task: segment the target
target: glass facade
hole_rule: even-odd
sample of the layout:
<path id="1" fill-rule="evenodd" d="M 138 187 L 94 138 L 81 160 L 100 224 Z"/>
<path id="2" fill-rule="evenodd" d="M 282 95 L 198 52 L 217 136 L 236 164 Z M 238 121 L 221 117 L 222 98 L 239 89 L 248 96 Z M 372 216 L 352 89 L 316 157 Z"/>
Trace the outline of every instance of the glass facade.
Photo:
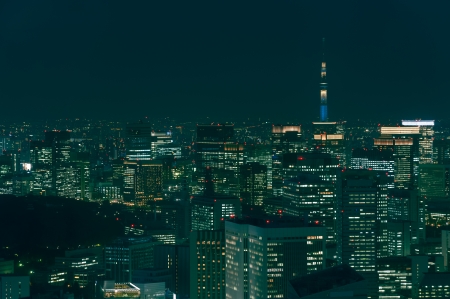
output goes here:
<path id="1" fill-rule="evenodd" d="M 284 220 L 271 218 L 269 219 L 255 219 L 237 220 L 233 222 L 226 222 L 225 230 L 226 236 L 226 298 L 287 298 L 287 286 L 290 279 L 308 274 L 324 268 L 326 229 L 322 227 L 304 227 L 301 221 L 283 223 Z M 288 217 L 284 219 L 292 219 Z"/>

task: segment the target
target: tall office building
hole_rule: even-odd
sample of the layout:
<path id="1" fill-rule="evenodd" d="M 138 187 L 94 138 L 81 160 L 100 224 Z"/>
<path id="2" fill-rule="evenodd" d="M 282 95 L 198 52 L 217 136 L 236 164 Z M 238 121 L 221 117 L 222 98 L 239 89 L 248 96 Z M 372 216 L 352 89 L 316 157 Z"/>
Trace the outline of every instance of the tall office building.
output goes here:
<path id="1" fill-rule="evenodd" d="M 290 279 L 302 276 L 325 268 L 325 247 L 326 231 L 325 227 L 304 225 L 303 221 L 293 217 L 274 217 L 262 219 L 247 218 L 226 222 L 225 226 L 226 242 L 226 298 L 287 298 L 288 284 Z"/>
<path id="2" fill-rule="evenodd" d="M 273 195 L 278 196 L 282 194 L 282 187 L 283 177 L 282 173 L 283 163 L 283 155 L 289 153 L 299 153 L 305 151 L 306 145 L 302 138 L 301 131 L 301 126 L 287 125 L 273 125 L 272 128 L 271 142 L 272 150 L 272 189 Z"/>
<path id="3" fill-rule="evenodd" d="M 450 164 L 450 139 L 446 138 L 448 139 L 434 139 L 433 144 L 433 162 L 436 164 Z"/>
<path id="4" fill-rule="evenodd" d="M 190 238 L 190 299 L 208 299 L 212 298 L 219 299 L 224 299 L 226 290 L 225 287 L 225 232 L 223 228 L 220 230 L 212 230 L 192 231 Z"/>
<path id="5" fill-rule="evenodd" d="M 171 276 L 171 283 L 166 286 L 181 298 L 188 297 L 190 293 L 190 249 L 188 244 L 181 244 L 177 245 L 159 245 L 154 247 L 155 267 L 168 269 Z"/>
<path id="6" fill-rule="evenodd" d="M 30 276 L 6 275 L 0 275 L 0 298 L 11 299 L 30 298 Z"/>
<path id="7" fill-rule="evenodd" d="M 297 177 L 285 180 L 283 188 L 283 215 L 290 215 L 303 218 L 306 223 L 317 223 L 323 226 L 327 229 L 327 243 L 335 243 L 335 187 L 333 182 L 324 180 L 317 175 L 304 172 L 299 173 Z"/>
<path id="8" fill-rule="evenodd" d="M 425 273 L 419 284 L 418 298 L 446 298 L 450 297 L 450 272 L 437 272 L 433 273 L 429 272 Z"/>
<path id="9" fill-rule="evenodd" d="M 160 200 L 162 199 L 163 178 L 163 165 L 158 161 L 124 161 L 123 180 L 123 195 L 124 201 L 144 205 L 151 201 Z"/>
<path id="10" fill-rule="evenodd" d="M 320 93 L 320 122 L 324 122 L 328 121 L 327 92 L 326 68 L 325 53 L 325 38 L 322 39 L 323 54 L 321 66 L 321 72 Z"/>
<path id="11" fill-rule="evenodd" d="M 441 237 L 442 250 L 443 260 L 444 266 L 447 271 L 449 271 L 449 267 L 450 249 L 450 231 L 448 230 L 442 230 Z"/>
<path id="12" fill-rule="evenodd" d="M 44 195 L 51 192 L 53 188 L 52 171 L 52 156 L 53 154 L 52 147 L 43 141 L 30 141 L 30 159 L 31 169 L 34 176 L 33 194 L 38 195 Z"/>
<path id="13" fill-rule="evenodd" d="M 224 222 L 229 219 L 241 216 L 241 203 L 239 198 L 225 195 L 216 194 L 211 196 L 205 195 L 198 195 L 192 196 L 191 203 L 191 219 L 192 223 L 191 228 L 193 230 L 216 230 L 224 227 Z"/>
<path id="14" fill-rule="evenodd" d="M 437 164 L 430 165 L 426 164 L 422 164 L 419 168 L 419 177 L 418 184 L 420 195 L 429 200 L 438 199 L 449 198 L 450 192 L 450 165 L 441 164 Z"/>
<path id="15" fill-rule="evenodd" d="M 393 150 L 394 164 L 394 181 L 395 187 L 407 189 L 417 186 L 417 182 L 419 159 L 419 138 L 421 135 L 419 127 L 380 127 L 380 137 L 374 139 L 374 146 L 382 150 Z"/>
<path id="16" fill-rule="evenodd" d="M 239 196 L 239 166 L 244 163 L 243 145 L 235 142 L 234 133 L 234 125 L 222 124 L 213 125 L 197 125 L 197 133 L 195 147 L 194 182 L 196 182 L 198 189 L 195 191 L 201 191 L 205 178 L 205 169 L 209 166 L 213 171 L 213 178 L 217 192 L 235 196 Z"/>
<path id="17" fill-rule="evenodd" d="M 70 283 L 77 283 L 81 288 L 86 287 L 89 283 L 93 284 L 97 281 L 105 278 L 105 274 L 103 254 L 103 247 L 93 247 L 88 249 L 68 250 L 66 251 L 64 257 L 55 257 L 55 263 L 54 268 L 61 271 L 58 272 L 66 272 Z"/>
<path id="18" fill-rule="evenodd" d="M 181 200 L 179 201 L 164 201 L 158 204 L 160 210 L 161 220 L 165 224 L 175 230 L 176 236 L 178 240 L 188 238 L 191 230 L 191 208 L 189 200 Z"/>
<path id="19" fill-rule="evenodd" d="M 282 174 L 284 179 L 294 178 L 300 173 L 304 172 L 317 175 L 325 181 L 328 181 L 336 183 L 340 165 L 339 164 L 339 160 L 330 154 L 324 153 L 316 153 L 287 154 L 283 155 L 283 169 Z"/>
<path id="20" fill-rule="evenodd" d="M 310 146 L 312 151 L 331 154 L 333 157 L 338 159 L 341 167 L 346 167 L 349 153 L 347 151 L 345 144 L 345 122 L 313 122 L 313 137 Z"/>
<path id="21" fill-rule="evenodd" d="M 152 130 L 151 134 L 152 138 L 151 147 L 152 158 L 156 158 L 161 156 L 165 156 L 168 152 L 173 152 L 175 154 L 180 155 L 181 153 L 181 148 L 178 147 L 177 149 L 173 148 L 172 151 L 171 150 L 171 146 L 173 146 L 172 132 L 170 131 L 156 131 Z"/>
<path id="22" fill-rule="evenodd" d="M 359 148 L 353 150 L 351 159 L 350 164 L 350 169 L 365 169 L 377 171 L 383 171 L 387 173 L 389 178 L 393 181 L 389 184 L 389 188 L 394 188 L 394 152 L 392 148 L 383 150 L 375 149 Z"/>
<path id="23" fill-rule="evenodd" d="M 225 235 L 224 228 L 226 220 L 241 217 L 241 203 L 239 198 L 233 196 L 218 194 L 214 191 L 215 184 L 212 169 L 208 166 L 205 170 L 205 182 L 203 195 L 196 195 L 191 197 L 192 221 L 192 229 L 190 237 L 190 255 L 191 273 L 190 298 L 210 298 L 225 299 Z"/>
<path id="24" fill-rule="evenodd" d="M 419 131 L 421 135 L 418 142 L 419 144 L 419 164 L 433 164 L 434 160 L 433 153 L 434 126 L 435 123 L 434 120 L 402 120 L 402 126 L 412 126 L 419 127 Z"/>
<path id="25" fill-rule="evenodd" d="M 376 262 L 377 258 L 387 256 L 388 243 L 387 234 L 387 177 L 386 173 L 367 170 L 348 170 L 343 172 L 337 187 L 337 217 L 336 221 L 337 241 L 337 249 L 338 261 L 344 264 L 348 264 L 357 271 L 364 272 L 364 276 L 368 279 L 369 285 L 373 288 L 369 291 L 371 299 L 377 295 L 376 270 Z"/>
<path id="26" fill-rule="evenodd" d="M 45 131 L 45 140 L 41 141 L 33 141 L 30 145 L 30 157 L 33 173 L 36 178 L 33 188 L 35 194 L 54 195 L 75 198 L 77 194 L 79 175 L 79 171 L 76 166 L 71 161 L 71 152 L 70 131 L 55 131 Z"/>
<path id="27" fill-rule="evenodd" d="M 267 166 L 263 165 L 257 162 L 250 162 L 240 166 L 240 196 L 242 199 L 242 205 L 263 205 L 263 200 L 267 195 Z"/>
<path id="28" fill-rule="evenodd" d="M 124 237 L 115 239 L 112 243 L 105 246 L 104 256 L 105 260 L 106 279 L 114 280 L 117 282 L 131 282 L 132 272 L 135 269 L 140 269 L 149 268 L 154 266 L 153 253 L 153 248 L 155 244 L 152 239 L 152 237 Z"/>
<path id="29" fill-rule="evenodd" d="M 126 156 L 128 160 L 133 161 L 147 161 L 152 159 L 152 155 L 151 151 L 152 147 L 152 141 L 153 139 L 151 126 L 149 123 L 145 123 L 141 121 L 142 122 L 127 124 L 126 129 L 125 139 L 126 151 Z"/>
<path id="30" fill-rule="evenodd" d="M 428 256 L 406 256 L 404 257 L 390 257 L 379 259 L 377 266 L 379 290 L 379 299 L 404 298 L 418 298 L 418 286 L 425 273 L 429 271 L 428 266 Z"/>
<path id="31" fill-rule="evenodd" d="M 248 143 L 248 142 L 244 144 L 244 163 L 250 163 L 255 162 L 267 167 L 267 186 L 268 192 L 272 193 L 272 148 L 270 143 Z"/>
<path id="32" fill-rule="evenodd" d="M 389 244 L 389 255 L 399 255 L 400 253 L 404 254 L 410 252 L 409 245 L 418 244 L 425 241 L 425 206 L 422 197 L 418 195 L 417 191 L 413 190 L 395 189 L 390 189 L 388 193 L 388 198 L 387 205 L 389 233 L 392 238 Z"/>

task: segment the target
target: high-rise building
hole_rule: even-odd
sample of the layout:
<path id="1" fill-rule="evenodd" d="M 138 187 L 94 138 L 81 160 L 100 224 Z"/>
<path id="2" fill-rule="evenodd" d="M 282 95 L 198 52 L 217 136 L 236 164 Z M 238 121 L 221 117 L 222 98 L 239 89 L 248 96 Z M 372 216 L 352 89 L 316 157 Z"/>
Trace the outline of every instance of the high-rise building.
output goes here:
<path id="1" fill-rule="evenodd" d="M 387 173 L 389 178 L 393 181 L 389 184 L 389 188 L 394 188 L 394 153 L 392 148 L 384 150 L 377 149 L 357 148 L 352 151 L 352 155 L 350 163 L 350 169 L 365 169 L 377 171 L 383 171 Z"/>
<path id="2" fill-rule="evenodd" d="M 425 274 L 420 282 L 419 287 L 418 298 L 446 298 L 450 297 L 450 272 L 429 272 Z"/>
<path id="3" fill-rule="evenodd" d="M 124 161 L 123 184 L 124 201 L 129 202 L 135 202 L 139 204 L 145 204 L 151 201 L 160 200 L 162 199 L 163 177 L 163 166 L 159 161 L 155 160 L 155 161 Z"/>
<path id="4" fill-rule="evenodd" d="M 449 271 L 449 267 L 450 249 L 450 231 L 448 230 L 442 230 L 441 237 L 442 250 L 442 254 L 444 262 L 444 266 L 447 271 Z"/>
<path id="5" fill-rule="evenodd" d="M 77 283 L 81 288 L 85 287 L 90 283 L 95 283 L 95 281 L 105 278 L 105 273 L 103 255 L 103 247 L 91 247 L 93 248 L 84 249 L 70 250 L 66 251 L 64 257 L 55 257 L 55 261 L 54 268 L 62 272 L 66 272 L 70 283 Z"/>
<path id="6" fill-rule="evenodd" d="M 226 298 L 287 298 L 288 284 L 290 279 L 308 274 L 325 268 L 325 250 L 326 229 L 322 227 L 305 225 L 300 219 L 292 217 L 273 217 L 261 219 L 247 217 L 226 222 L 225 226 L 226 242 Z"/>
<path id="7" fill-rule="evenodd" d="M 450 192 L 450 165 L 440 164 L 428 165 L 430 164 L 422 164 L 419 168 L 419 177 L 418 184 L 420 195 L 429 200 L 437 199 L 441 198 L 449 198 Z"/>
<path id="8" fill-rule="evenodd" d="M 377 271 L 379 276 L 378 280 L 379 288 L 379 299 L 404 298 L 417 298 L 418 292 L 418 286 L 424 275 L 424 273 L 428 272 L 428 256 L 409 256 L 407 257 L 390 257 L 382 258 L 377 261 Z"/>
<path id="9" fill-rule="evenodd" d="M 313 137 L 310 146 L 312 151 L 331 154 L 335 158 L 339 159 L 339 164 L 342 168 L 347 166 L 348 155 L 345 143 L 345 122 L 313 122 Z"/>
<path id="10" fill-rule="evenodd" d="M 316 153 L 286 154 L 283 157 L 283 170 L 282 174 L 284 179 L 295 178 L 300 173 L 304 172 L 317 175 L 325 181 L 328 181 L 336 183 L 339 170 L 339 160 L 330 154 L 324 153 Z"/>
<path id="11" fill-rule="evenodd" d="M 70 131 L 55 131 L 45 131 L 45 140 L 31 142 L 30 147 L 30 156 L 33 173 L 36 179 L 33 185 L 33 193 L 38 194 L 53 195 L 76 198 L 79 180 L 79 169 L 71 161 L 71 152 Z"/>
<path id="12" fill-rule="evenodd" d="M 17 299 L 30 297 L 30 276 L 6 275 L 0 275 L 0 297 L 10 299 Z"/>
<path id="13" fill-rule="evenodd" d="M 316 223 L 324 226 L 327 230 L 327 243 L 335 243 L 335 187 L 333 182 L 323 180 L 319 175 L 303 172 L 295 178 L 288 179 L 284 181 L 283 192 L 283 210 L 282 208 L 283 215 L 290 215 L 303 218 L 306 223 Z"/>
<path id="14" fill-rule="evenodd" d="M 392 238 L 395 233 L 395 238 L 389 240 L 393 241 L 389 243 L 389 251 L 390 255 L 397 255 L 401 252 L 405 253 L 409 252 L 408 244 L 418 244 L 425 241 L 425 205 L 422 197 L 418 195 L 417 191 L 413 190 L 395 189 L 397 188 L 388 190 L 387 215 L 389 230 Z M 409 242 L 407 235 L 409 235 Z M 394 248 L 394 243 L 396 244 Z"/>
<path id="15" fill-rule="evenodd" d="M 433 162 L 437 164 L 450 164 L 450 139 L 446 138 L 448 139 L 434 139 L 433 142 Z"/>
<path id="16" fill-rule="evenodd" d="M 434 120 L 402 120 L 402 126 L 412 126 L 419 127 L 419 131 L 421 135 L 418 142 L 419 144 L 419 164 L 433 164 L 434 160 L 433 153 L 434 126 Z"/>
<path id="17" fill-rule="evenodd" d="M 104 253 L 105 261 L 106 278 L 114 280 L 118 282 L 130 282 L 131 280 L 133 269 L 140 269 L 154 267 L 153 252 L 155 242 L 153 242 L 152 237 L 122 237 L 115 240 L 110 244 L 106 245 Z"/>
<path id="18" fill-rule="evenodd" d="M 190 293 L 190 251 L 189 244 L 178 244 L 176 245 L 159 245 L 154 248 L 155 258 L 155 267 L 168 269 L 172 277 L 171 284 L 166 286 L 181 298 L 188 297 Z"/>
<path id="19" fill-rule="evenodd" d="M 224 221 L 233 218 L 241 216 L 241 203 L 239 198 L 226 195 L 216 194 L 211 196 L 205 195 L 193 195 L 191 201 L 191 212 L 192 214 L 191 219 L 192 223 L 191 230 L 216 230 L 224 227 Z"/>
<path id="20" fill-rule="evenodd" d="M 193 231 L 198 230 L 216 230 L 224 228 L 224 221 L 233 218 L 241 216 L 241 202 L 239 198 L 232 196 L 216 193 L 214 189 L 215 184 L 214 182 L 211 168 L 207 167 L 205 173 L 205 185 L 203 195 L 197 195 L 191 196 L 191 218 L 192 224 L 191 228 Z"/>
<path id="21" fill-rule="evenodd" d="M 188 239 L 191 229 L 191 209 L 190 202 L 186 200 L 181 200 L 179 201 L 164 201 L 158 204 L 160 210 L 161 220 L 165 224 L 175 230 L 177 239 Z"/>
<path id="22" fill-rule="evenodd" d="M 268 192 L 272 193 L 272 148 L 270 143 L 248 143 L 248 142 L 244 144 L 244 159 L 245 163 L 249 163 L 256 162 L 261 165 L 266 166 L 267 170 L 267 186 Z"/>
<path id="23" fill-rule="evenodd" d="M 212 230 L 192 231 L 190 238 L 190 299 L 208 299 L 212 298 L 221 299 L 225 299 L 225 294 L 226 290 L 225 285 L 225 232 L 223 228 L 220 230 Z"/>
<path id="24" fill-rule="evenodd" d="M 263 200 L 267 195 L 268 190 L 267 185 L 267 166 L 261 164 L 257 162 L 251 162 L 240 166 L 240 198 L 242 198 L 242 205 L 263 205 Z"/>
<path id="25" fill-rule="evenodd" d="M 133 161 L 147 161 L 152 159 L 152 155 L 151 151 L 152 147 L 152 141 L 153 139 L 151 126 L 149 123 L 145 123 L 141 121 L 142 122 L 136 123 L 127 124 L 126 129 L 125 143 L 126 145 L 126 156 L 128 160 Z"/>
<path id="26" fill-rule="evenodd" d="M 301 131 L 301 126 L 297 125 L 273 125 L 272 128 L 271 142 L 272 150 L 272 183 L 271 181 L 273 195 L 278 196 L 282 194 L 282 188 L 283 176 L 282 172 L 283 164 L 283 155 L 289 153 L 297 153 L 304 152 L 306 145 L 302 138 Z"/>
<path id="27" fill-rule="evenodd" d="M 239 196 L 239 166 L 244 163 L 244 146 L 236 142 L 234 136 L 234 125 L 222 124 L 213 125 L 197 125 L 197 136 L 195 146 L 195 150 L 194 181 L 197 185 L 197 189 L 195 193 L 199 192 L 205 180 L 205 168 L 210 167 L 213 171 L 213 178 L 217 192 L 235 196 Z"/>
<path id="28" fill-rule="evenodd" d="M 387 234 L 387 177 L 386 173 L 367 170 L 347 170 L 342 173 L 341 179 L 337 183 L 337 217 L 336 221 L 337 243 L 337 250 L 338 262 L 349 265 L 359 272 L 363 272 L 369 283 L 368 285 L 372 288 L 369 292 L 371 298 L 377 295 L 376 268 L 376 262 L 377 258 L 387 256 L 388 243 Z"/>
<path id="29" fill-rule="evenodd" d="M 394 164 L 394 187 L 408 189 L 417 186 L 417 182 L 419 159 L 419 137 L 421 136 L 420 127 L 380 127 L 380 137 L 374 139 L 374 146 L 382 150 L 393 150 Z"/>

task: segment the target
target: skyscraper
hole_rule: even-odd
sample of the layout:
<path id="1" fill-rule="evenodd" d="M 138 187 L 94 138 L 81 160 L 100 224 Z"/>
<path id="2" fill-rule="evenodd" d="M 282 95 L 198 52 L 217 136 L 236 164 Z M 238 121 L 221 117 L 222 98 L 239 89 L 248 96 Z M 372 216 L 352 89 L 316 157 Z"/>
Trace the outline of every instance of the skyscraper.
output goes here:
<path id="1" fill-rule="evenodd" d="M 283 170 L 282 174 L 284 179 L 295 178 L 299 173 L 304 172 L 317 175 L 325 181 L 336 182 L 339 169 L 339 160 L 332 156 L 331 154 L 313 152 L 315 153 L 287 154 L 283 155 Z"/>
<path id="2" fill-rule="evenodd" d="M 290 215 L 303 218 L 306 223 L 317 223 L 327 228 L 327 243 L 335 243 L 335 186 L 333 182 L 324 180 L 316 174 L 311 174 L 306 172 L 302 172 L 295 178 L 288 179 L 284 181 L 283 192 L 283 215 Z"/>
<path id="3" fill-rule="evenodd" d="M 327 100 L 327 89 L 326 70 L 325 53 L 324 49 L 325 45 L 325 38 L 322 39 L 323 52 L 323 56 L 321 66 L 321 72 L 320 93 L 320 122 L 324 122 L 328 121 Z"/>
<path id="4" fill-rule="evenodd" d="M 343 167 L 347 166 L 347 155 L 348 155 L 345 144 L 345 132 L 344 128 L 345 122 L 313 122 L 313 132 L 314 134 L 310 144 L 312 151 L 320 152 L 324 153 L 328 153 L 339 160 L 339 164 Z"/>
<path id="5" fill-rule="evenodd" d="M 154 252 L 155 254 L 155 268 L 164 268 L 168 269 L 172 280 L 171 287 L 167 286 L 181 298 L 188 297 L 190 293 L 189 289 L 190 285 L 190 281 L 189 277 L 190 271 L 190 249 L 188 244 L 180 244 L 176 245 L 170 244 L 162 245 L 155 246 Z"/>
<path id="6" fill-rule="evenodd" d="M 248 299 L 255 298 L 287 298 L 288 286 L 288 280 L 302 276 L 325 268 L 325 247 L 326 231 L 325 227 L 305 225 L 298 217 L 272 217 L 263 219 L 246 217 L 246 218 L 225 222 L 226 252 L 226 297 L 231 299 L 238 298 Z"/>
<path id="7" fill-rule="evenodd" d="M 419 147 L 420 127 L 380 127 L 380 137 L 374 139 L 374 146 L 381 150 L 393 150 L 394 166 L 394 183 L 395 187 L 407 189 L 417 186 L 417 182 L 419 159 Z"/>
<path id="8" fill-rule="evenodd" d="M 379 171 L 383 171 L 389 174 L 387 176 L 393 181 L 389 184 L 389 188 L 394 188 L 394 152 L 392 148 L 384 150 L 373 148 L 374 149 L 361 148 L 357 148 L 352 151 L 352 155 L 350 165 L 350 169 L 365 169 Z"/>
<path id="9" fill-rule="evenodd" d="M 241 203 L 239 198 L 221 194 L 216 194 L 214 190 L 214 184 L 212 177 L 211 169 L 207 167 L 206 172 L 204 194 L 192 196 L 191 201 L 191 210 L 192 214 L 191 218 L 192 224 L 192 230 L 216 230 L 224 228 L 224 221 L 228 219 L 241 216 Z"/>
<path id="10" fill-rule="evenodd" d="M 449 198 L 450 190 L 450 165 L 441 164 L 425 165 L 421 164 L 419 168 L 419 175 L 418 184 L 420 195 L 424 197 L 428 200 L 443 198 Z"/>
<path id="11" fill-rule="evenodd" d="M 35 193 L 41 194 L 62 196 L 75 198 L 77 193 L 77 169 L 70 162 L 71 143 L 70 142 L 70 131 L 59 131 L 55 130 L 45 132 L 45 141 L 33 141 L 30 146 L 30 157 L 33 171 L 36 175 Z"/>
<path id="12" fill-rule="evenodd" d="M 278 196 L 282 194 L 282 190 L 283 178 L 282 174 L 283 162 L 283 155 L 289 153 L 296 153 L 303 152 L 303 148 L 305 145 L 302 140 L 301 135 L 301 126 L 287 125 L 273 125 L 272 128 L 271 144 L 272 146 L 272 187 L 273 195 Z"/>
<path id="13" fill-rule="evenodd" d="M 387 175 L 383 172 L 379 172 L 367 170 L 347 170 L 342 173 L 341 179 L 337 185 L 337 220 L 336 224 L 337 238 L 337 248 L 338 260 L 344 264 L 348 264 L 357 271 L 362 273 L 369 281 L 369 285 L 372 289 L 368 291 L 372 299 L 377 295 L 376 262 L 377 258 L 387 256 L 387 230 Z"/>
<path id="14" fill-rule="evenodd" d="M 153 248 L 155 244 L 152 239 L 152 237 L 124 237 L 115 239 L 112 243 L 105 246 L 105 262 L 106 278 L 114 280 L 117 282 L 131 282 L 132 270 L 154 267 L 153 252 Z"/>
<path id="15" fill-rule="evenodd" d="M 419 164 L 432 164 L 434 159 L 433 158 L 433 149 L 434 129 L 433 131 L 434 125 L 434 120 L 402 120 L 402 126 L 418 126 L 421 134 L 419 138 Z"/>
<path id="16" fill-rule="evenodd" d="M 389 189 L 388 210 L 388 221 L 396 222 L 397 221 L 409 222 L 411 245 L 424 243 L 426 239 L 425 212 L 426 208 L 423 196 L 420 196 L 416 190 Z"/>
<path id="17" fill-rule="evenodd" d="M 197 140 L 195 146 L 195 151 L 194 180 L 197 185 L 197 191 L 203 187 L 203 183 L 205 179 L 205 168 L 210 167 L 213 171 L 213 178 L 217 192 L 230 195 L 239 196 L 239 166 L 243 164 L 244 150 L 243 145 L 235 142 L 234 133 L 234 125 L 224 124 L 213 124 L 209 125 L 197 125 Z"/>
<path id="18" fill-rule="evenodd" d="M 142 122 L 130 124 L 126 125 L 126 155 L 128 160 L 133 161 L 140 161 L 151 160 L 152 156 L 151 154 L 152 142 L 153 139 L 151 127 L 149 123 L 145 123 L 141 121 Z"/>
<path id="19" fill-rule="evenodd" d="M 221 230 L 210 230 L 192 231 L 190 238 L 190 299 L 207 299 L 212 298 L 221 299 L 225 299 L 225 232 L 222 228 Z"/>
<path id="20" fill-rule="evenodd" d="M 251 162 L 240 166 L 240 195 L 242 199 L 242 205 L 263 205 L 263 200 L 267 194 L 267 166 L 263 165 L 257 162 Z"/>

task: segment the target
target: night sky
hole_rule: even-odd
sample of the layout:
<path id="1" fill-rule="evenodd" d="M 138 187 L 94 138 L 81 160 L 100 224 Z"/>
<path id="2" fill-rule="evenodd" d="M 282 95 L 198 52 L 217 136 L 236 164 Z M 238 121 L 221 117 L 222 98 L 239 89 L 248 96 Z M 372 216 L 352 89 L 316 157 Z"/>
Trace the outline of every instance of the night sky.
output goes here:
<path id="1" fill-rule="evenodd" d="M 318 119 L 321 52 L 321 41 L 325 36 L 329 86 L 328 97 L 330 119 L 407 118 L 439 119 L 447 117 L 450 106 L 448 87 L 450 83 L 449 1 L 307 1 L 303 0 L 245 1 L 172 1 L 159 0 L 137 1 L 10 1 L 0 5 L 0 111 L 2 116 L 30 119 L 67 117 L 130 118 L 170 116 L 177 118 L 194 119 L 199 116 L 245 118 L 296 119 L 310 121 Z"/>

